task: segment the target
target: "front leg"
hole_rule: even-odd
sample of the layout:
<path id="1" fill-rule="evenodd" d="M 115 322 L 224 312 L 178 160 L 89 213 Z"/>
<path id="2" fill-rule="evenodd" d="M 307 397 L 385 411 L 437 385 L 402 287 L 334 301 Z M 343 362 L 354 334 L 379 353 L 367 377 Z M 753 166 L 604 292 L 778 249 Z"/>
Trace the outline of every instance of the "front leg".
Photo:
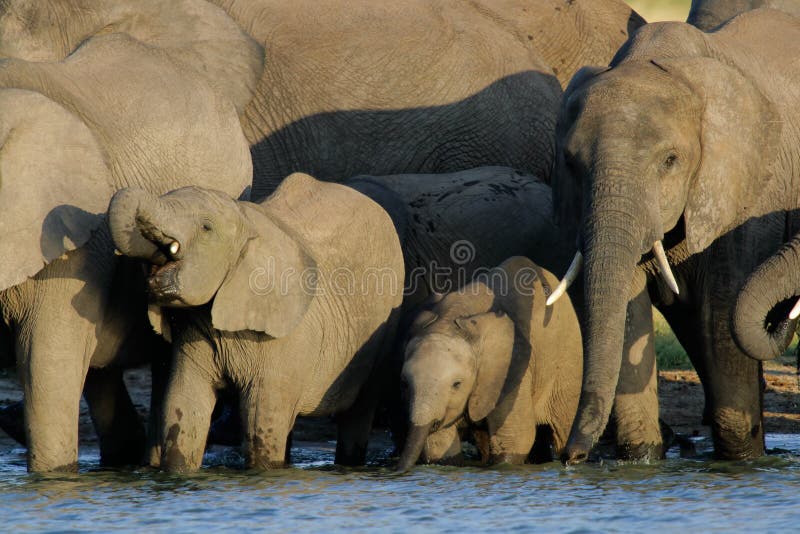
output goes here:
<path id="1" fill-rule="evenodd" d="M 188 472 L 197 470 L 201 466 L 213 410 L 216 400 L 216 385 L 220 382 L 218 374 L 214 371 L 213 354 L 210 346 L 203 342 L 188 347 L 176 342 L 172 371 L 167 386 L 163 408 L 162 433 L 163 439 L 162 452 L 160 464 L 162 469 L 172 472 Z"/>
<path id="2" fill-rule="evenodd" d="M 486 420 L 489 440 L 488 446 L 489 454 L 488 460 L 490 464 L 506 463 L 513 464 L 521 464 L 525 463 L 533 447 L 536 436 L 536 419 L 533 409 L 532 394 L 530 380 L 527 375 L 515 390 L 506 395 L 489 415 Z"/>
<path id="3" fill-rule="evenodd" d="M 637 271 L 632 292 L 634 296 L 628 305 L 622 361 L 612 414 L 615 422 L 617 456 L 622 459 L 659 459 L 664 457 L 664 449 L 659 420 L 659 407 L 657 393 L 657 372 L 651 301 L 646 286 L 646 278 L 643 273 Z"/>
<path id="4" fill-rule="evenodd" d="M 244 447 L 245 461 L 247 469 L 267 470 L 285 467 L 289 457 L 290 438 L 296 415 L 293 411 L 296 403 L 281 401 L 276 394 L 281 390 L 277 385 L 264 378 L 254 378 L 248 387 L 243 388 L 240 400 L 241 416 L 244 426 Z"/>

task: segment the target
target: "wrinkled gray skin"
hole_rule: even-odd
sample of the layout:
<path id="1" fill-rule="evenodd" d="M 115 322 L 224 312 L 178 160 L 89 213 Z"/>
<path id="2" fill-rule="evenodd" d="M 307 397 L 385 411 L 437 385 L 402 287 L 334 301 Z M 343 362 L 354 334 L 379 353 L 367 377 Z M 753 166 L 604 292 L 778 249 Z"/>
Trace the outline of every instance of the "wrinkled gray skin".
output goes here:
<path id="1" fill-rule="evenodd" d="M 567 295 L 550 307 L 545 306 L 546 299 L 559 280 L 526 258 L 513 257 L 489 272 L 487 278 L 472 282 L 452 293 L 435 296 L 415 318 L 409 330 L 402 376 L 411 428 L 397 470 L 405 471 L 420 459 L 427 463 L 457 460 L 461 453 L 461 440 L 456 425 L 463 421 L 475 437 L 484 463 L 525 463 L 532 450 L 538 427 L 548 427 L 553 452 L 559 454 L 566 442 L 576 411 L 582 377 L 582 350 L 579 322 Z"/>
<path id="2" fill-rule="evenodd" d="M 467 283 L 477 271 L 489 269 L 513 255 L 526 256 L 553 273 L 565 273 L 574 251 L 574 238 L 564 239 L 553 222 L 552 191 L 543 181 L 533 176 L 502 167 L 484 167 L 456 173 L 436 175 L 400 175 L 380 177 L 357 177 L 345 182 L 374 199 L 391 215 L 403 245 L 406 268 L 406 293 L 403 306 L 403 322 L 430 294 L 430 289 L 446 294 Z M 625 356 L 620 371 L 626 385 L 616 396 L 614 414 L 618 458 L 635 458 L 641 456 L 641 443 L 661 443 L 656 385 L 656 375 L 650 299 L 645 291 L 630 303 L 630 318 L 627 327 L 631 341 L 624 346 Z M 405 417 L 399 408 L 393 410 L 396 394 L 390 393 L 387 402 L 393 415 L 393 431 L 398 447 L 405 441 Z M 402 338 L 397 338 L 394 377 L 399 377 L 402 364 Z M 583 295 L 580 284 L 576 282 L 571 293 L 573 303 L 581 310 Z M 659 455 L 659 451 L 648 449 L 645 454 Z"/>
<path id="3" fill-rule="evenodd" d="M 786 239 L 786 210 L 798 207 L 796 173 L 800 166 L 797 106 L 791 88 L 799 86 L 800 68 L 784 59 L 800 54 L 800 20 L 776 10 L 756 10 L 737 17 L 713 33 L 706 34 L 685 23 L 662 23 L 645 26 L 621 49 L 608 71 L 587 68 L 576 76 L 565 94 L 560 118 L 554 194 L 557 216 L 565 225 L 582 221 L 579 228 L 585 261 L 584 379 L 580 407 L 563 459 L 570 463 L 583 460 L 605 426 L 615 393 L 625 385 L 618 374 L 623 344 L 632 342 L 626 327 L 626 298 L 643 289 L 642 279 L 693 361 L 706 391 L 705 421 L 711 425 L 716 456 L 729 459 L 755 457 L 764 453 L 759 362 L 747 358 L 734 343 L 730 331 L 731 310 L 738 291 L 748 274 Z M 675 297 L 657 277 L 650 249 L 662 238 L 681 292 Z"/>
<path id="4" fill-rule="evenodd" d="M 121 367 L 142 362 L 164 348 L 147 327 L 139 266 L 115 256 L 103 214 L 115 189 L 135 185 L 158 193 L 192 183 L 218 188 L 239 196 L 250 183 L 251 169 L 247 144 L 241 132 L 237 110 L 243 109 L 261 66 L 261 49 L 213 5 L 193 0 L 165 3 L 154 1 L 137 2 L 134 14 L 130 2 L 50 2 L 9 0 L 0 7 L 0 69 L 0 227 L 4 236 L 0 242 L 0 326 L 4 359 L 15 357 L 24 392 L 28 468 L 33 471 L 76 470 L 77 463 L 79 399 L 83 388 L 100 438 L 102 462 L 113 464 L 139 463 L 144 453 L 144 432 L 122 381 Z"/>
<path id="5" fill-rule="evenodd" d="M 322 180 L 339 181 L 358 174 L 435 173 L 451 172 L 486 165 L 506 165 L 548 177 L 552 162 L 552 139 L 560 91 L 577 69 L 586 64 L 607 64 L 617 49 L 644 21 L 621 0 L 489 0 L 476 2 L 413 0 L 378 2 L 371 0 L 214 0 L 266 49 L 265 66 L 255 97 L 245 110 L 244 131 L 251 144 L 255 175 L 254 198 L 261 198 L 273 190 L 283 177 L 294 171 L 307 172 Z"/>
<path id="6" fill-rule="evenodd" d="M 372 419 L 385 370 L 383 358 L 402 299 L 403 260 L 398 238 L 388 214 L 367 197 L 345 186 L 321 182 L 300 173 L 287 177 L 275 193 L 260 204 L 234 201 L 222 193 L 189 186 L 158 197 L 140 190 L 126 189 L 115 194 L 109 207 L 109 222 L 116 246 L 123 253 L 152 262 L 148 285 L 156 306 L 150 315 L 154 326 L 172 340 L 173 361 L 164 404 L 162 468 L 169 471 L 192 471 L 200 468 L 217 391 L 229 385 L 240 394 L 246 463 L 249 468 L 266 469 L 285 465 L 287 438 L 298 415 L 337 415 L 339 427 L 336 461 L 343 464 L 363 464 Z M 369 240 L 364 239 L 361 230 L 369 228 Z"/>
<path id="7" fill-rule="evenodd" d="M 800 15 L 800 1 L 796 0 L 693 0 L 687 20 L 688 23 L 693 25 L 704 31 L 711 31 L 730 19 L 741 13 L 760 8 L 769 8 L 781 10 L 796 16 Z"/>

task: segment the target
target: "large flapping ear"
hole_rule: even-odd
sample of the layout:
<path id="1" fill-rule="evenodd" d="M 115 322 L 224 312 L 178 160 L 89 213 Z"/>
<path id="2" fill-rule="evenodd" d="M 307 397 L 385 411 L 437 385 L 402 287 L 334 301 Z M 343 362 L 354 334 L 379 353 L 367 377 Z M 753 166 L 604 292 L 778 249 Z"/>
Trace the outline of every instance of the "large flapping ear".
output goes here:
<path id="1" fill-rule="evenodd" d="M 748 218 L 748 208 L 756 204 L 769 179 L 781 133 L 781 121 L 772 104 L 756 86 L 741 72 L 714 59 L 706 58 L 682 58 L 654 61 L 657 65 L 689 86 L 705 102 L 701 122 L 701 161 L 689 191 L 685 214 L 686 238 L 689 251 L 695 253 L 704 250 L 717 238 Z"/>
<path id="2" fill-rule="evenodd" d="M 512 356 L 515 331 L 513 321 L 503 312 L 488 311 L 477 315 L 456 319 L 456 323 L 472 346 L 477 358 L 477 373 L 473 390 L 468 402 L 468 415 L 472 421 L 479 421 L 485 418 L 498 404 L 505 384 Z"/>
<path id="3" fill-rule="evenodd" d="M 215 296 L 212 307 L 212 323 L 216 329 L 228 331 L 254 330 L 278 338 L 286 336 L 301 322 L 315 295 L 317 282 L 316 262 L 306 251 L 299 237 L 289 229 L 284 228 L 266 214 L 260 207 L 243 201 L 240 205 L 252 236 L 246 244 L 239 262 L 232 268 Z"/>
<path id="4" fill-rule="evenodd" d="M 577 93 L 580 88 L 600 74 L 609 70 L 609 67 L 601 67 L 587 66 L 581 68 L 573 77 L 562 96 L 557 127 L 555 152 L 553 160 L 553 170 L 551 174 L 551 180 L 553 191 L 554 216 L 556 225 L 564 231 L 565 235 L 575 233 L 579 224 L 582 206 L 581 176 L 568 171 L 564 163 L 563 152 L 563 143 L 574 119 L 570 102 L 570 98 Z"/>
<path id="5" fill-rule="evenodd" d="M 81 120 L 59 105 L 38 93 L 14 89 L 1 89 L 0 95 L 0 224 L 0 290 L 19 284 L 34 275 L 50 262 L 86 243 L 94 231 L 105 224 L 104 214 L 113 191 L 111 178 L 100 147 L 91 132 Z"/>

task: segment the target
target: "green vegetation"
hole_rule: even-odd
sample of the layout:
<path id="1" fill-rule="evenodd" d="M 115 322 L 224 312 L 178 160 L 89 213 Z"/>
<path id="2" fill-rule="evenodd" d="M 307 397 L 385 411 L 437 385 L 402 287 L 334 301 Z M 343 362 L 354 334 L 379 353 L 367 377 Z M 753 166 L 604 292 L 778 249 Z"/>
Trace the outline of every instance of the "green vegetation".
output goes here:
<path id="1" fill-rule="evenodd" d="M 686 353 L 680 344 L 664 318 L 654 308 L 654 319 L 655 345 L 657 361 L 657 368 L 661 370 L 694 369 Z"/>
<path id="2" fill-rule="evenodd" d="M 691 2 L 690 0 L 628 0 L 628 3 L 649 22 L 664 20 L 685 20 L 688 13 Z"/>

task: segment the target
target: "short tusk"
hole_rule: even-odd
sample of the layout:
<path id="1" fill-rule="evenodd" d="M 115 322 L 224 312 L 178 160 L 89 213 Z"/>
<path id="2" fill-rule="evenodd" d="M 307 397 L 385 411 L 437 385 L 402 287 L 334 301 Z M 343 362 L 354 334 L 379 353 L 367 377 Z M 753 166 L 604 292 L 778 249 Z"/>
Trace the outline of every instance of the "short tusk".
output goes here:
<path id="1" fill-rule="evenodd" d="M 798 299 L 796 303 L 792 309 L 789 314 L 789 318 L 790 320 L 794 320 L 800 317 L 800 299 Z"/>
<path id="2" fill-rule="evenodd" d="M 670 267 L 662 242 L 659 240 L 653 244 L 653 252 L 658 263 L 661 276 L 669 288 L 677 295 L 679 294 L 679 289 L 676 281 Z"/>
<path id="3" fill-rule="evenodd" d="M 174 241 L 170 244 L 169 249 L 170 253 L 173 255 L 177 254 L 180 248 L 180 245 L 178 241 Z"/>
<path id="4" fill-rule="evenodd" d="M 562 296 L 577 277 L 582 267 L 583 259 L 582 253 L 579 250 L 575 255 L 565 275 L 556 288 L 549 296 L 546 301 L 546 305 L 550 306 L 553 304 Z"/>

